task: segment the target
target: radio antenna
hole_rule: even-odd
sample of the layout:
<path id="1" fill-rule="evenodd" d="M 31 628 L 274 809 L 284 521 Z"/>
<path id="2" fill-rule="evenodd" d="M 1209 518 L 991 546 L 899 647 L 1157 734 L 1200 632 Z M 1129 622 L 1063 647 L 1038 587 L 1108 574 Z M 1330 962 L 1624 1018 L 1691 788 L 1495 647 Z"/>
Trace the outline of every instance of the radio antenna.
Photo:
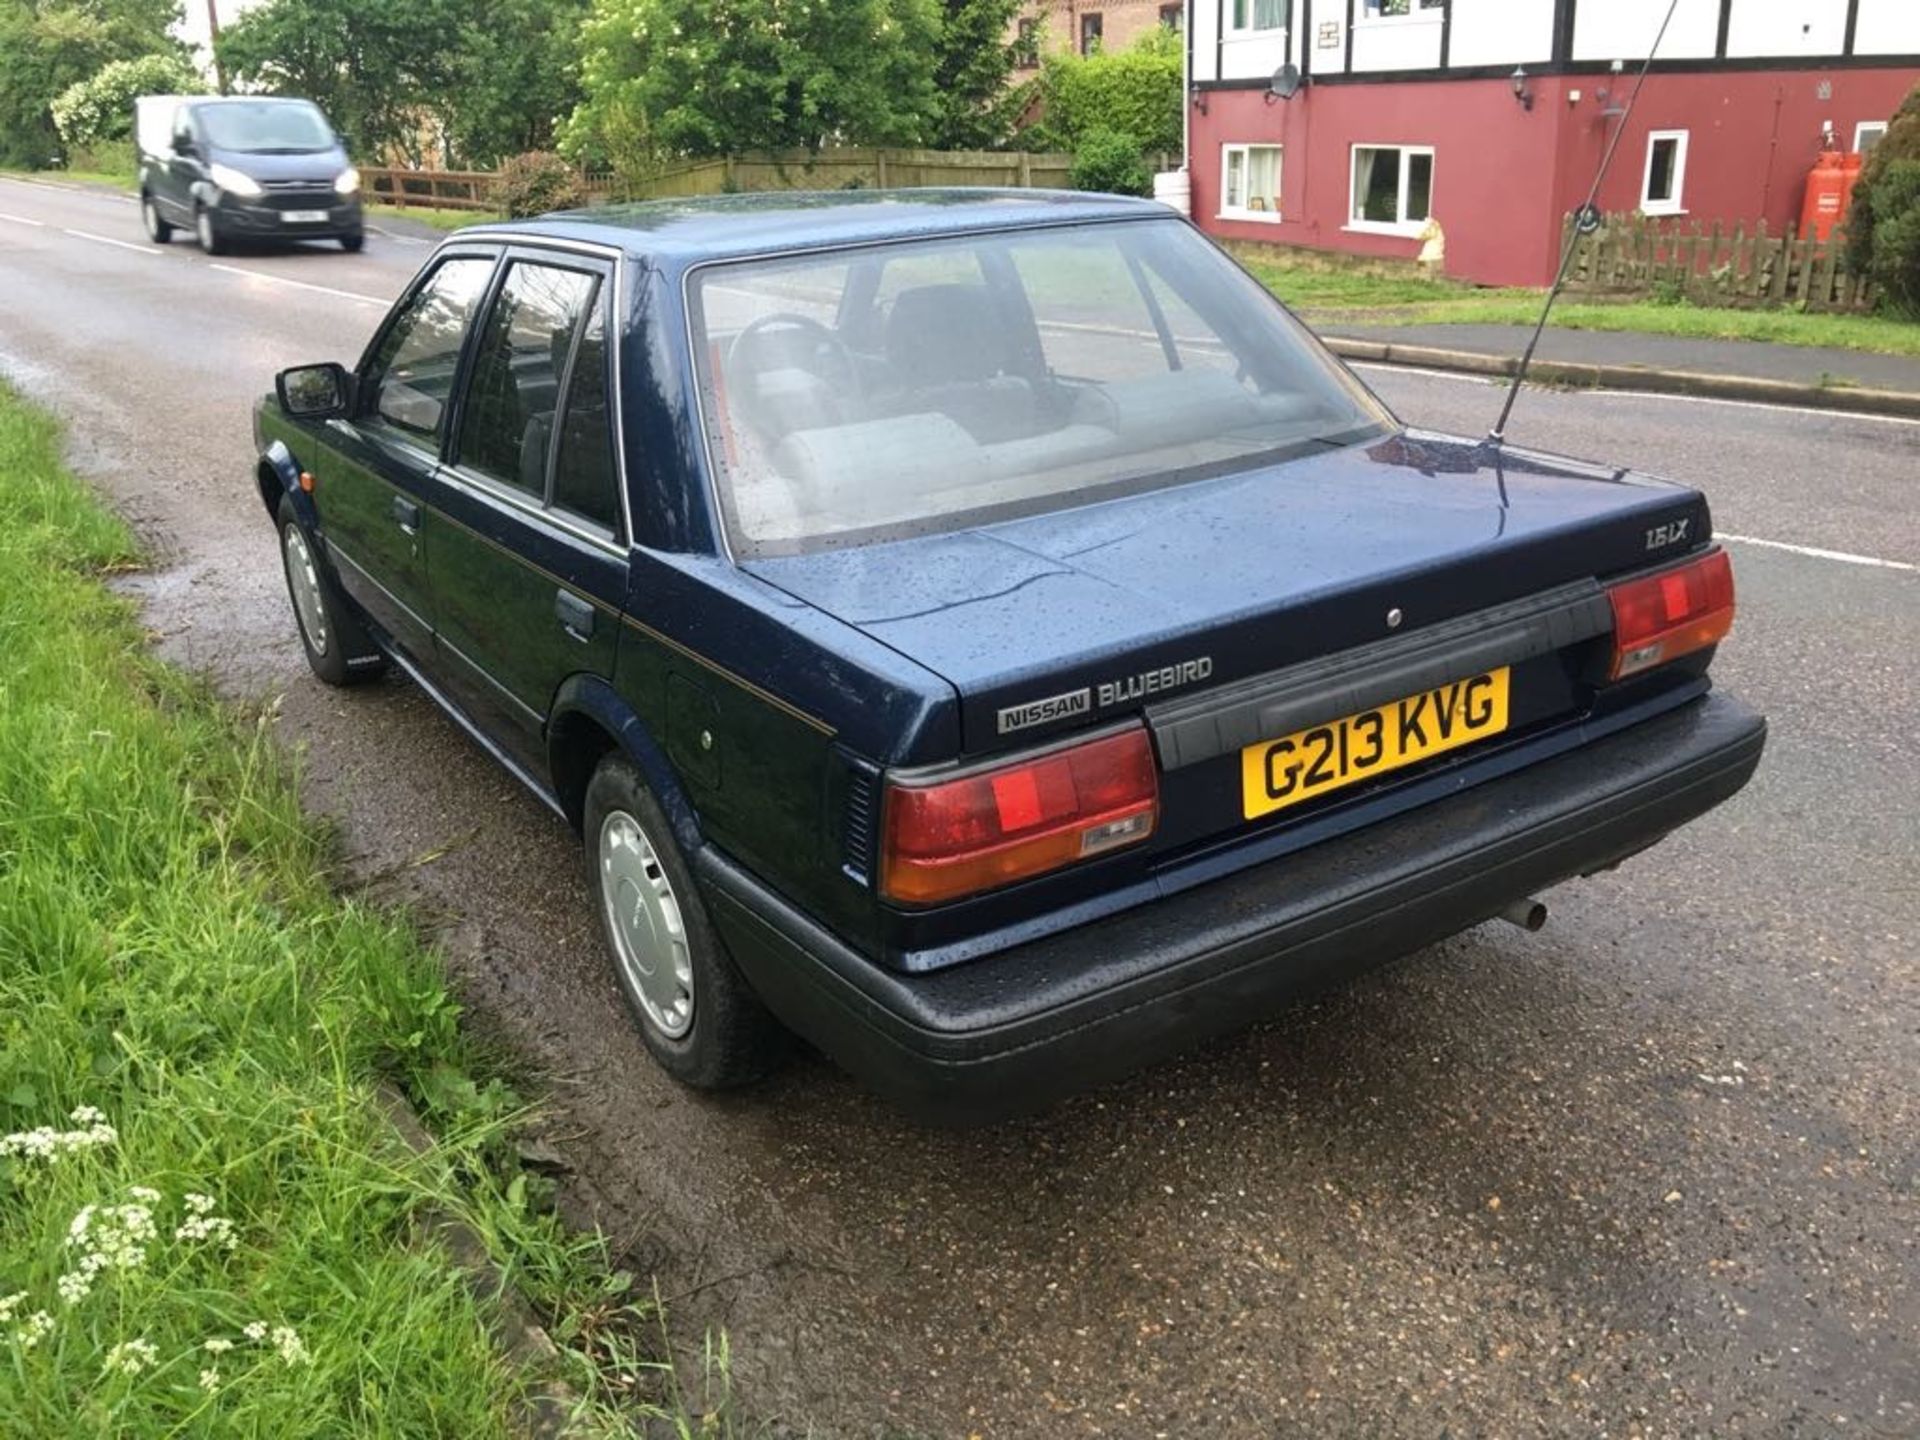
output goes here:
<path id="1" fill-rule="evenodd" d="M 1504 401 L 1498 421 L 1487 437 L 1487 444 L 1497 447 L 1505 443 L 1507 425 L 1549 319 L 1554 304 L 1566 281 L 1584 226 L 1596 214 L 1597 198 L 1625 134 L 1652 65 L 1678 7 L 1679 0 L 1670 0 L 1670 4 L 1595 174 L 1586 202 L 1575 215 L 1575 223 L 1569 227 L 1555 280 L 1548 293 L 1534 331 L 1521 358 Z"/>

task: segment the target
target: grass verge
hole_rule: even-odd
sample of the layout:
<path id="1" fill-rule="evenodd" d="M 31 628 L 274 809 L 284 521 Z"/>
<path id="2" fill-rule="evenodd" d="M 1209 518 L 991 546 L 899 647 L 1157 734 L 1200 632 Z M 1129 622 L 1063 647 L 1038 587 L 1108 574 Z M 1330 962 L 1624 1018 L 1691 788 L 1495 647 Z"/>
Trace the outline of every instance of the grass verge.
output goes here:
<path id="1" fill-rule="evenodd" d="M 329 846 L 308 821 L 265 727 L 151 657 L 134 611 L 100 577 L 135 562 L 131 535 L 62 468 L 53 422 L 0 389 L 0 1427 L 12 1436 L 501 1436 L 517 1431 L 530 1390 L 561 1377 L 575 1389 L 584 1419 L 664 1413 L 683 1432 L 696 1424 L 657 1356 L 658 1310 L 629 1300 L 596 1238 L 568 1235 L 542 1204 L 541 1182 L 512 1161 L 511 1133 L 524 1108 L 463 1035 L 439 969 L 400 918 L 335 895 Z M 502 1360 L 493 1309 L 449 1256 L 433 1218 L 464 1220 L 563 1347 L 549 1375 L 528 1374 Z M 374 1098 L 382 1081 L 399 1084 L 426 1116 L 436 1143 L 423 1155 L 402 1146 Z"/>
<path id="2" fill-rule="evenodd" d="M 435 229 L 448 232 L 473 225 L 497 222 L 505 218 L 504 214 L 488 211 L 473 211 L 381 204 L 370 204 L 367 208 L 368 217 L 376 220 L 383 217 L 406 219 L 423 223 Z"/>
<path id="3" fill-rule="evenodd" d="M 1531 325 L 1537 320 L 1544 290 L 1481 288 L 1450 280 L 1428 278 L 1408 268 L 1269 246 L 1233 246 L 1240 261 L 1277 296 L 1333 334 L 1341 322 L 1387 326 L 1450 324 Z M 1920 357 L 1920 325 L 1880 316 L 1801 313 L 1793 310 L 1749 310 L 1647 301 L 1596 304 L 1563 298 L 1553 309 L 1552 328 L 1637 333 L 1704 340 L 1738 340 Z"/>

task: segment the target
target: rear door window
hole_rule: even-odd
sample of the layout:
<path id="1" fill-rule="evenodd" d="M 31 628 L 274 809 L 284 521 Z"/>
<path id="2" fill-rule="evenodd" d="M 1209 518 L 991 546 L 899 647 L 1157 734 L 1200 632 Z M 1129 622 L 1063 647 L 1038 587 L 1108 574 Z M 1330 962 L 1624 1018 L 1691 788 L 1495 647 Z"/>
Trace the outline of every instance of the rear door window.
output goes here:
<path id="1" fill-rule="evenodd" d="M 460 425 L 458 461 L 466 467 L 544 503 L 561 389 L 581 324 L 597 287 L 597 277 L 590 272 L 525 261 L 514 261 L 490 309 L 479 341 Z"/>
<path id="2" fill-rule="evenodd" d="M 445 260 L 421 286 L 388 329 L 364 374 L 363 389 L 370 395 L 369 408 L 379 420 L 413 438 L 431 443 L 437 439 L 471 318 L 494 270 L 492 257 L 464 256 Z"/>
<path id="3" fill-rule="evenodd" d="M 594 304 L 574 356 L 559 425 L 552 486 L 552 504 L 560 510 L 616 535 L 621 531 L 609 396 L 608 357 L 603 306 Z"/>

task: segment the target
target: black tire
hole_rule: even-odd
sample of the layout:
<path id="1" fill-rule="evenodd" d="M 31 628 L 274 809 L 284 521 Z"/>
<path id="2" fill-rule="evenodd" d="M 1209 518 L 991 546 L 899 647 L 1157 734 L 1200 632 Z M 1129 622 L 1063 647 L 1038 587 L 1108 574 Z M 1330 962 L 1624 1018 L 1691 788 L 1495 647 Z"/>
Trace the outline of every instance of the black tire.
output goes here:
<path id="1" fill-rule="evenodd" d="M 162 217 L 154 200 L 150 194 L 143 192 L 140 197 L 143 225 L 149 238 L 153 243 L 163 245 L 171 241 L 175 227 Z"/>
<path id="2" fill-rule="evenodd" d="M 739 1086 L 761 1077 L 788 1053 L 788 1037 L 747 984 L 717 938 L 666 817 L 635 766 L 621 755 L 608 755 L 595 770 L 586 795 L 582 846 L 588 879 L 615 976 L 635 1018 L 644 1044 L 658 1064 L 678 1081 L 695 1089 L 712 1090 Z M 680 1034 L 671 1033 L 656 1019 L 627 969 L 609 901 L 610 871 L 602 856 L 602 834 L 616 815 L 632 821 L 644 835 L 677 903 L 690 978 L 691 1024 Z"/>
<path id="3" fill-rule="evenodd" d="M 363 233 L 356 232 L 348 235 L 339 236 L 339 243 L 343 251 L 351 254 L 361 252 L 365 243 L 365 237 Z"/>
<path id="4" fill-rule="evenodd" d="M 316 677 L 330 686 L 351 686 L 372 679 L 384 670 L 386 660 L 319 560 L 289 498 L 283 496 L 278 512 L 280 547 L 291 608 L 307 659 Z M 317 626 L 310 621 L 307 608 L 302 604 L 301 590 L 309 584 L 308 603 L 318 611 Z M 304 567 L 308 574 L 304 577 L 296 574 L 296 567 Z"/>
<path id="5" fill-rule="evenodd" d="M 203 206 L 197 206 L 195 212 L 195 229 L 196 237 L 204 253 L 210 256 L 218 256 L 227 253 L 229 246 L 212 211 Z"/>

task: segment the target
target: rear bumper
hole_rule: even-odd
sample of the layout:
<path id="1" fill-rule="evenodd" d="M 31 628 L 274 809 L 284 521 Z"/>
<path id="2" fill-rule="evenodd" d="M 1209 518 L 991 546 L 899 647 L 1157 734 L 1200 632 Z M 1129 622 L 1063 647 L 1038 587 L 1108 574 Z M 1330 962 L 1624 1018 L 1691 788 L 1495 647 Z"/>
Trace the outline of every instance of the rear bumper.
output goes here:
<path id="1" fill-rule="evenodd" d="M 700 862 L 703 889 L 729 951 L 765 1002 L 789 1025 L 875 1089 L 925 1119 L 977 1121 L 1032 1109 L 1269 1015 L 1305 991 L 1373 967 L 1478 923 L 1520 897 L 1620 861 L 1730 797 L 1753 776 L 1766 741 L 1764 719 L 1729 696 L 1711 694 L 1677 711 L 1365 829 L 1195 889 L 974 962 L 922 976 L 884 971 L 786 905 L 725 859 L 708 852 Z"/>

